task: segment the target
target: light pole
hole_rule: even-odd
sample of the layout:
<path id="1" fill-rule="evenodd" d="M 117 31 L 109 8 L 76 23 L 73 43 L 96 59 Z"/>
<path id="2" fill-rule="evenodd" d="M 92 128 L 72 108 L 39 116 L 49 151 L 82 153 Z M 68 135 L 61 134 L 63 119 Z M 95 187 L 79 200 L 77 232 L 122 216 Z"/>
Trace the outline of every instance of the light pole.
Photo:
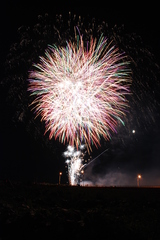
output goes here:
<path id="1" fill-rule="evenodd" d="M 140 185 L 140 179 L 143 177 L 139 174 L 138 173 L 137 180 L 137 184 L 138 188 Z"/>
<path id="2" fill-rule="evenodd" d="M 59 172 L 59 186 L 61 182 L 61 180 L 62 172 Z"/>
<path id="3" fill-rule="evenodd" d="M 82 176 L 83 185 L 84 187 L 84 170 L 82 168 L 81 173 L 83 177 Z"/>

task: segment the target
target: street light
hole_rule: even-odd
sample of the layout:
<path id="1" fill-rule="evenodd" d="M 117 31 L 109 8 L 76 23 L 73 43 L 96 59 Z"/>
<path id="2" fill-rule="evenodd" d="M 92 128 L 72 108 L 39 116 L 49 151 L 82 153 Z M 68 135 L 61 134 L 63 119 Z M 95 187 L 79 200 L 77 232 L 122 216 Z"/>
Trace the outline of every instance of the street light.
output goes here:
<path id="1" fill-rule="evenodd" d="M 83 185 L 84 187 L 84 170 L 82 168 L 81 173 L 83 177 L 82 176 Z"/>
<path id="2" fill-rule="evenodd" d="M 143 177 L 139 174 L 138 173 L 137 180 L 137 184 L 138 188 L 140 185 L 140 179 Z"/>
<path id="3" fill-rule="evenodd" d="M 61 180 L 62 172 L 59 172 L 59 186 L 61 182 Z"/>

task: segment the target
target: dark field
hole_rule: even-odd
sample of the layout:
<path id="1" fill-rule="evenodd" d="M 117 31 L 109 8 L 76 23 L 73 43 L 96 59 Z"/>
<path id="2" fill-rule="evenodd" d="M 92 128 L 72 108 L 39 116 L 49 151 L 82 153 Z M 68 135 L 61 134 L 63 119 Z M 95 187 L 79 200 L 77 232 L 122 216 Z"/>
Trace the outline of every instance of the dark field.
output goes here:
<path id="1" fill-rule="evenodd" d="M 36 239 L 84 239 L 160 239 L 160 188 L 116 188 L 76 187 L 49 185 L 26 185 L 18 184 L 14 185 L 0 184 L 0 240 L 13 239 L 21 239 L 21 240 Z"/>

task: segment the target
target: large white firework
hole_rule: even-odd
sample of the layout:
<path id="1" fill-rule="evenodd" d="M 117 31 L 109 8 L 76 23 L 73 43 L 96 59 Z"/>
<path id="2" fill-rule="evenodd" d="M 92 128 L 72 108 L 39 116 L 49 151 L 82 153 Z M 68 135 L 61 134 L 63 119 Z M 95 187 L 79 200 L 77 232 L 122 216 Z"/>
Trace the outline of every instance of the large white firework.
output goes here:
<path id="1" fill-rule="evenodd" d="M 121 121 L 128 103 L 126 99 L 125 95 L 129 93 L 129 86 L 131 81 L 130 72 L 128 68 L 128 63 L 125 55 L 120 53 L 118 49 L 110 43 L 109 45 L 106 39 L 102 35 L 98 41 L 92 38 L 85 46 L 82 36 L 78 35 L 75 43 L 67 42 L 66 48 L 62 47 L 52 46 L 46 52 L 46 56 L 40 58 L 40 63 L 35 65 L 35 70 L 30 73 L 29 83 L 29 91 L 36 97 L 33 103 L 37 115 L 41 115 L 41 119 L 45 121 L 46 125 L 46 131 L 50 132 L 49 138 L 54 137 L 64 143 L 67 142 L 72 146 L 76 145 L 77 149 L 80 144 L 84 142 L 90 151 L 92 144 L 96 146 L 100 145 L 100 138 L 110 139 L 110 131 L 116 132 L 116 125 Z"/>

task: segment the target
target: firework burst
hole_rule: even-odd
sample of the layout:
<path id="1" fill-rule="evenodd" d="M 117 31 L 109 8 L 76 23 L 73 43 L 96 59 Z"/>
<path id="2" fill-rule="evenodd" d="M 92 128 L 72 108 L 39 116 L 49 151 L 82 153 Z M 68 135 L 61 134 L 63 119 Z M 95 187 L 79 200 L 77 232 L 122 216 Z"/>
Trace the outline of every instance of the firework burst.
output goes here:
<path id="1" fill-rule="evenodd" d="M 59 138 L 60 142 L 69 143 L 69 145 L 78 147 L 83 142 L 87 145 L 88 151 L 94 144 L 97 148 L 100 143 L 100 138 L 109 139 L 111 135 L 111 131 L 116 133 L 116 126 L 119 121 L 123 123 L 122 118 L 128 103 L 125 96 L 129 93 L 129 86 L 131 81 L 129 68 L 125 55 L 120 53 L 118 49 L 110 43 L 110 45 L 102 35 L 98 41 L 92 38 L 85 44 L 81 35 L 76 35 L 76 42 L 67 42 L 66 47 L 50 46 L 46 53 L 45 57 L 40 57 L 40 63 L 34 65 L 35 69 L 30 73 L 29 80 L 29 90 L 31 94 L 36 96 L 32 103 L 36 112 L 36 116 L 41 115 L 41 120 L 45 121 L 46 127 L 46 132 L 50 132 L 49 138 L 55 137 L 55 139 Z"/>
<path id="2" fill-rule="evenodd" d="M 107 148 L 111 150 L 113 157 L 109 153 L 103 157 L 105 160 L 116 156 L 120 157 L 132 147 L 136 153 L 135 142 L 139 141 L 140 137 L 144 137 L 148 138 L 148 133 L 152 132 L 157 135 L 157 131 L 159 124 L 159 66 L 154 56 L 140 36 L 127 30 L 124 26 L 110 26 L 106 21 L 100 22 L 90 16 L 86 18 L 70 13 L 66 17 L 61 15 L 51 16 L 47 14 L 43 16 L 39 15 L 37 21 L 34 26 L 21 26 L 17 31 L 17 42 L 12 43 L 5 62 L 5 75 L 1 82 L 8 108 L 7 106 L 4 116 L 9 116 L 13 124 L 18 128 L 23 126 L 26 133 L 44 149 L 51 150 L 50 157 L 60 159 L 61 155 L 58 141 L 49 141 L 47 134 L 43 137 L 44 129 L 44 125 L 30 113 L 30 108 L 28 108 L 32 101 L 37 115 L 41 115 L 42 120 L 46 123 L 46 132 L 50 133 L 50 138 L 55 137 L 61 141 L 70 144 L 76 150 L 72 143 L 77 144 L 83 139 L 89 150 L 95 142 L 97 147 L 101 142 L 101 147 L 102 151 Z M 71 176 L 78 175 L 72 165 L 73 161 L 67 162 L 69 179 L 73 168 L 76 173 Z M 27 93 L 28 83 L 26 79 L 31 68 L 29 92 L 34 96 Z M 111 141 L 101 141 L 100 137 L 110 138 L 112 136 Z M 128 68 L 132 69 L 132 83 L 130 87 L 130 71 Z M 45 56 L 43 55 L 49 43 L 54 47 L 49 46 Z M 31 66 L 33 62 L 38 63 L 35 67 Z M 126 96 L 129 92 L 129 87 L 132 94 Z M 122 126 L 122 119 L 125 123 L 125 127 Z M 41 158 L 41 150 L 37 154 Z M 26 150 L 28 153 L 28 144 L 26 144 Z M 74 31 L 76 25 L 79 30 Z M 111 134 L 116 131 L 119 134 Z M 67 86 L 68 82 L 72 87 Z M 83 38 L 79 34 L 83 33 Z M 108 36 L 106 40 L 103 36 Z M 39 61 L 38 56 L 42 56 Z M 132 133 L 135 128 L 135 134 Z M 84 162 L 82 158 L 81 165 Z M 118 46 L 119 50 L 115 47 Z"/>
<path id="3" fill-rule="evenodd" d="M 65 161 L 68 167 L 68 176 L 69 184 L 72 185 L 77 185 L 80 181 L 80 176 L 82 167 L 83 169 L 84 159 L 84 155 L 83 150 L 85 147 L 84 145 L 80 145 L 78 150 L 75 150 L 74 147 L 73 147 L 69 145 L 67 148 L 67 151 L 64 152 L 64 157 L 68 158 Z"/>

